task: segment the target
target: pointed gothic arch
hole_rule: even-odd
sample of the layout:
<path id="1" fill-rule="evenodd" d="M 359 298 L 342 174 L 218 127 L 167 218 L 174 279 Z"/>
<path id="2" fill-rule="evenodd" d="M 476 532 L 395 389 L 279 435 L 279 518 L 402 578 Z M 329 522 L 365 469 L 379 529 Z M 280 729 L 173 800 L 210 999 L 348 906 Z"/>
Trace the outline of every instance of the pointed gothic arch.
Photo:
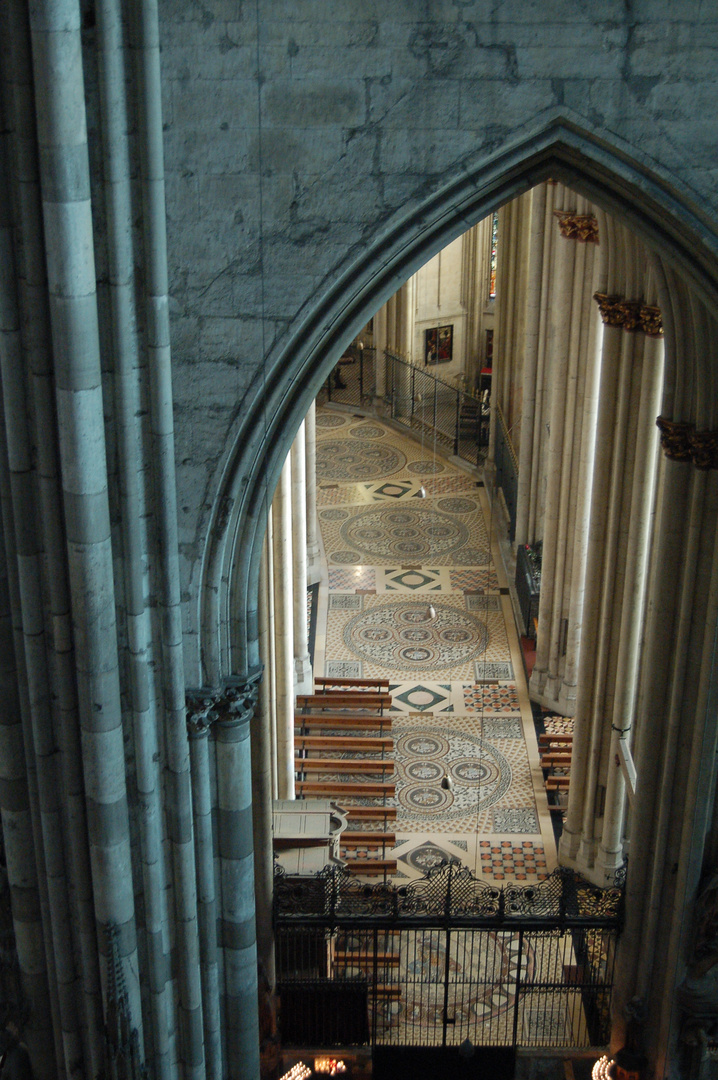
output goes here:
<path id="1" fill-rule="evenodd" d="M 243 414 L 235 423 L 208 524 L 195 617 L 203 679 L 210 685 L 235 672 L 255 669 L 259 662 L 256 646 L 256 588 L 266 512 L 284 460 L 300 422 L 347 343 L 409 276 L 442 248 L 494 210 L 544 180 L 557 179 L 616 216 L 657 252 L 707 311 L 718 315 L 718 234 L 713 224 L 678 186 L 650 169 L 617 141 L 590 132 L 559 116 L 530 138 L 474 164 L 410 211 L 379 227 L 373 240 L 319 296 L 304 306 L 288 339 L 262 370 L 247 393 Z M 666 320 L 668 368 L 676 378 L 673 342 L 674 320 Z M 679 348 L 676 363 L 693 361 Z"/>

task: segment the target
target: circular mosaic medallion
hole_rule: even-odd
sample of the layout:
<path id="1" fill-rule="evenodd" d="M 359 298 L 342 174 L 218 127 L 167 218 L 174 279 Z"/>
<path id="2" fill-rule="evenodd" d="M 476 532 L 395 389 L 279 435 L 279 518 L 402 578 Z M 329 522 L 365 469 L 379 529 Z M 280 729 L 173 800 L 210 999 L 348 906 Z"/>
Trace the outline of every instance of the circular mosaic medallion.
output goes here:
<path id="1" fill-rule="evenodd" d="M 394 507 L 374 506 L 355 515 L 341 527 L 341 537 L 347 545 L 363 551 L 370 562 L 372 558 L 392 559 L 418 559 L 445 555 L 465 545 L 469 538 L 469 531 L 462 522 L 424 506 Z"/>
<path id="2" fill-rule="evenodd" d="M 437 669 L 460 666 L 474 659 L 484 651 L 488 642 L 488 632 L 484 624 L 469 614 L 444 604 L 433 604 L 437 615 L 432 619 L 426 605 L 417 603 L 403 606 L 394 604 L 383 607 L 374 607 L 353 617 L 345 626 L 343 634 L 344 642 L 354 655 L 383 667 L 412 671 L 419 669 Z"/>
<path id="3" fill-rule="evenodd" d="M 317 444 L 316 473 L 318 481 L 351 481 L 374 480 L 389 476 L 404 467 L 407 459 L 399 450 L 390 445 L 378 445 L 358 439 L 349 438 L 342 440 L 326 440 Z"/>
<path id="4" fill-rule="evenodd" d="M 342 565 L 356 565 L 362 563 L 362 556 L 356 552 L 342 550 L 334 552 L 331 557 L 332 562 Z"/>
<path id="5" fill-rule="evenodd" d="M 509 790 L 512 780 L 511 766 L 507 758 L 494 746 L 473 733 L 453 728 L 449 731 L 428 724 L 426 729 L 400 736 L 395 748 L 397 799 L 411 819 L 446 823 L 471 818 L 500 801 Z M 446 772 L 454 782 L 450 801 L 444 800 L 440 780 Z M 424 771 L 428 766 L 437 778 L 432 782 Z M 418 801 L 414 794 L 419 786 L 423 792 Z"/>
<path id="6" fill-rule="evenodd" d="M 408 776 L 415 780 L 425 783 L 439 782 L 444 774 L 444 769 L 438 762 L 432 761 L 418 761 L 408 765 L 406 771 Z"/>
<path id="7" fill-rule="evenodd" d="M 452 1007 L 457 1026 L 495 1018 L 514 1008 L 516 987 L 520 970 L 522 979 L 532 980 L 536 967 L 536 952 L 529 943 L 510 931 L 490 932 L 483 935 L 481 948 L 475 948 L 475 937 L 469 933 L 451 934 L 448 957 L 444 939 L 430 930 L 417 937 L 414 950 L 401 965 L 402 996 L 400 1001 L 386 1003 L 376 1019 L 387 1033 L 400 1025 L 418 1025 L 426 1042 L 434 1040 L 440 1044 L 445 1028 L 445 982 L 447 967 L 452 983 L 460 984 L 465 992 L 454 995 Z M 416 869 L 428 869 L 443 862 L 441 850 L 427 845 L 419 849 Z"/>
<path id="8" fill-rule="evenodd" d="M 397 755 L 401 757 L 408 756 L 441 758 L 448 753 L 450 745 L 448 739 L 433 733 L 416 733 L 401 736 L 398 740 L 396 746 Z"/>
<path id="9" fill-rule="evenodd" d="M 315 422 L 317 427 L 327 429 L 340 427 L 345 425 L 348 419 L 342 416 L 330 414 L 317 413 Z"/>
<path id="10" fill-rule="evenodd" d="M 444 466 L 441 462 L 434 460 L 421 460 L 412 462 L 407 465 L 407 470 L 413 474 L 426 475 L 431 475 L 444 471 Z"/>
<path id="11" fill-rule="evenodd" d="M 500 771 L 497 761 L 492 758 L 483 756 L 479 758 L 471 758 L 458 761 L 452 761 L 450 765 L 450 773 L 456 782 L 475 787 L 495 786 L 500 778 Z"/>
<path id="12" fill-rule="evenodd" d="M 367 439 L 371 440 L 376 439 L 383 438 L 385 434 L 384 430 L 374 425 L 362 425 L 352 429 L 351 433 L 352 437 L 362 439 Z"/>
<path id="13" fill-rule="evenodd" d="M 455 497 L 453 498 L 445 498 L 438 501 L 437 506 L 440 510 L 451 513 L 469 513 L 476 510 L 477 506 L 474 500 L 465 498 Z"/>
<path id="14" fill-rule="evenodd" d="M 437 782 L 431 784 L 415 784 L 404 787 L 399 795 L 399 803 L 407 809 L 420 814 L 434 814 L 439 811 L 446 810 L 454 802 L 452 793 L 441 788 Z"/>
<path id="15" fill-rule="evenodd" d="M 329 521 L 339 521 L 346 520 L 349 516 L 349 512 L 343 509 L 333 508 L 321 511 L 319 515 L 322 520 Z"/>

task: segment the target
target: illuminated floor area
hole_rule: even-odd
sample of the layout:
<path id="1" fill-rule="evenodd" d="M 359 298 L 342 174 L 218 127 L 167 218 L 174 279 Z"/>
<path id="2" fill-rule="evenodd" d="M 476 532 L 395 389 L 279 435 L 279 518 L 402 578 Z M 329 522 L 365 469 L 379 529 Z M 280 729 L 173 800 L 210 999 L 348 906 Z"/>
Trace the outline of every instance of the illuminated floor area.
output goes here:
<path id="1" fill-rule="evenodd" d="M 317 461 L 318 511 L 327 569 L 320 591 L 314 673 L 338 677 L 389 678 L 391 683 L 397 819 L 394 824 L 397 879 L 413 879 L 450 856 L 493 883 L 542 880 L 555 866 L 556 854 L 518 638 L 514 626 L 509 592 L 491 528 L 490 508 L 481 482 L 428 447 L 376 420 L 325 407 L 317 411 Z M 441 785 L 444 775 L 451 777 L 451 790 Z"/>

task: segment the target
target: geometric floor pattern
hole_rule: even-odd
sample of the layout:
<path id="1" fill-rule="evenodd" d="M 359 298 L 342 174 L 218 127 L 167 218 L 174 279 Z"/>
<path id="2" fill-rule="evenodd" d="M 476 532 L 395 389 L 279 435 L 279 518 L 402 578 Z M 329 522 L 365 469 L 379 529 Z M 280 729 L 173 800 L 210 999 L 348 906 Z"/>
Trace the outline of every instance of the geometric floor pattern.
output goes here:
<path id="1" fill-rule="evenodd" d="M 443 859 L 456 857 L 490 882 L 541 880 L 555 867 L 556 856 L 519 645 L 500 559 L 494 559 L 487 524 L 491 519 L 483 486 L 475 476 L 380 421 L 331 408 L 317 408 L 317 505 L 327 576 L 322 580 L 324 617 L 317 629 L 315 673 L 338 677 L 388 678 L 391 684 L 397 817 L 393 825 L 399 881 L 418 877 Z"/>

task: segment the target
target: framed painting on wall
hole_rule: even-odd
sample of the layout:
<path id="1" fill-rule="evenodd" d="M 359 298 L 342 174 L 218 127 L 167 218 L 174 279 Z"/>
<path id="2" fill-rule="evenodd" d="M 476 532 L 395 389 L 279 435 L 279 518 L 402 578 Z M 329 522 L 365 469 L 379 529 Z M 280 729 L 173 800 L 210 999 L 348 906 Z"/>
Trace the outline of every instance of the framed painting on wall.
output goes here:
<path id="1" fill-rule="evenodd" d="M 425 339 L 425 364 L 429 365 L 450 362 L 453 354 L 453 324 L 431 328 L 424 331 Z"/>

